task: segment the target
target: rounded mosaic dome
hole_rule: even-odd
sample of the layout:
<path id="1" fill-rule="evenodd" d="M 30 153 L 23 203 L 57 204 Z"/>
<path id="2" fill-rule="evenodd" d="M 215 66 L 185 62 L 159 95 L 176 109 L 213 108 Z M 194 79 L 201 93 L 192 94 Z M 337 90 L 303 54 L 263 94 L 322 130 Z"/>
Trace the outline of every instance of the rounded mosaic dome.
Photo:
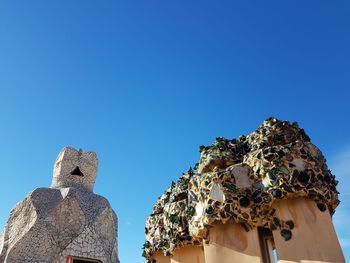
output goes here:
<path id="1" fill-rule="evenodd" d="M 160 252 L 169 257 L 176 248 L 191 245 L 202 245 L 202 241 L 207 238 L 208 229 L 215 224 L 238 223 L 247 231 L 255 227 L 261 226 L 273 230 L 279 229 L 282 236 L 287 240 L 291 239 L 294 226 L 294 222 L 290 220 L 284 221 L 278 218 L 272 205 L 275 201 L 290 198 L 303 197 L 308 198 L 316 202 L 318 208 L 323 212 L 328 210 L 332 215 L 339 203 L 335 177 L 327 167 L 325 158 L 317 147 L 313 145 L 303 129 L 299 128 L 296 122 L 281 121 L 275 118 L 268 118 L 256 130 L 247 136 L 242 136 L 238 139 L 226 139 L 219 136 L 211 146 L 200 146 L 200 159 L 198 164 L 183 175 L 166 190 L 163 195 L 159 197 L 153 209 L 153 213 L 146 220 L 146 239 L 143 250 L 143 256 L 149 259 L 156 252 Z"/>

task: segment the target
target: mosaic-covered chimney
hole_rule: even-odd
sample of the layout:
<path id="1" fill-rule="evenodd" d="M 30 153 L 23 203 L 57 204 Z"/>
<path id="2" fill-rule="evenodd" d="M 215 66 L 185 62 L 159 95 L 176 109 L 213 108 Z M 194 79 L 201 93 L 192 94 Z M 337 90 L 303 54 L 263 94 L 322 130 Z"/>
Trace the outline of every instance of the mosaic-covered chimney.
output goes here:
<path id="1" fill-rule="evenodd" d="M 56 160 L 51 188 L 37 188 L 26 196 L 24 200 L 17 204 L 11 212 L 5 229 L 0 238 L 0 263 L 60 263 L 64 262 L 69 263 L 99 262 L 104 263 L 118 263 L 117 218 L 107 199 L 93 193 L 93 188 L 97 174 L 98 162 L 96 154 L 92 152 L 84 152 L 67 146 L 61 151 Z"/>
<path id="2" fill-rule="evenodd" d="M 339 203 L 336 187 L 337 182 L 327 167 L 325 159 L 319 149 L 311 143 L 310 139 L 296 123 L 269 118 L 250 135 L 234 139 L 217 138 L 213 145 L 200 147 L 200 161 L 194 168 L 185 173 L 160 196 L 146 222 L 146 240 L 142 253 L 151 263 L 184 263 L 197 262 L 201 263 L 258 262 L 345 262 L 332 222 L 331 217 Z"/>

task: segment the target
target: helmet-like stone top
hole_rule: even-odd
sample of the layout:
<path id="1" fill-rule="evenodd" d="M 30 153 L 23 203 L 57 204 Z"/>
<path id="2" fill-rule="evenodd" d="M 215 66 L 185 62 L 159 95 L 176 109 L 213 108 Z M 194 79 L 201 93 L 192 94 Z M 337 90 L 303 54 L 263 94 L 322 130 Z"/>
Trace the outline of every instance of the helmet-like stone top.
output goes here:
<path id="1" fill-rule="evenodd" d="M 97 173 L 98 162 L 95 152 L 85 152 L 68 147 L 62 149 L 55 162 L 51 188 L 38 188 L 31 192 L 12 209 L 4 231 L 0 236 L 0 263 L 57 263 L 68 262 L 73 257 L 73 261 L 90 262 L 119 263 L 118 254 L 118 242 L 117 238 L 118 230 L 117 216 L 111 207 L 107 199 L 92 192 Z"/>
<path id="2" fill-rule="evenodd" d="M 55 162 L 53 172 L 53 178 L 51 188 L 57 188 L 70 187 L 83 188 L 88 190 L 93 191 L 94 184 L 96 179 L 98 167 L 98 160 L 96 154 L 93 152 L 83 152 L 81 149 L 77 150 L 71 147 L 66 147 L 61 150 Z"/>

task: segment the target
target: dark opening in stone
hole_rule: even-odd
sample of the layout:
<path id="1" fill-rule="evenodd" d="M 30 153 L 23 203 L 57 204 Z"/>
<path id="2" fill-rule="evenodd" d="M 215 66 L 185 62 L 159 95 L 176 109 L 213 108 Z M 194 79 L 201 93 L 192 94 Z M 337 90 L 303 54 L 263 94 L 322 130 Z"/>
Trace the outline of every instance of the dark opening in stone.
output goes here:
<path id="1" fill-rule="evenodd" d="M 77 166 L 71 173 L 71 175 L 84 176 L 84 175 L 81 171 L 79 167 Z"/>
<path id="2" fill-rule="evenodd" d="M 262 261 L 264 263 L 268 262 L 270 263 L 277 262 L 276 258 L 271 256 L 276 253 L 275 248 L 275 246 L 272 232 L 270 229 L 258 226 L 258 232 L 260 247 L 261 251 Z"/>

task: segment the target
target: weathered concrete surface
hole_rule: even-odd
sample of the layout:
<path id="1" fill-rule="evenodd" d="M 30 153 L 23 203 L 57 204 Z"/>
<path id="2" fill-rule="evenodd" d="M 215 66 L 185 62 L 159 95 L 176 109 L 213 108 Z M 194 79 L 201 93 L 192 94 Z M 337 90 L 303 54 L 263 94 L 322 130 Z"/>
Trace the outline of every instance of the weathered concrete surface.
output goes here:
<path id="1" fill-rule="evenodd" d="M 27 195 L 24 200 L 17 204 L 11 212 L 4 232 L 0 237 L 0 262 L 13 263 L 47 262 L 60 263 L 65 262 L 67 255 L 99 260 L 105 263 L 119 263 L 117 245 L 117 217 L 109 203 L 104 197 L 97 195 L 92 192 L 97 173 L 98 161 L 95 153 L 78 151 L 67 146 L 60 153 L 54 165 L 54 174 L 51 188 L 38 188 Z"/>

